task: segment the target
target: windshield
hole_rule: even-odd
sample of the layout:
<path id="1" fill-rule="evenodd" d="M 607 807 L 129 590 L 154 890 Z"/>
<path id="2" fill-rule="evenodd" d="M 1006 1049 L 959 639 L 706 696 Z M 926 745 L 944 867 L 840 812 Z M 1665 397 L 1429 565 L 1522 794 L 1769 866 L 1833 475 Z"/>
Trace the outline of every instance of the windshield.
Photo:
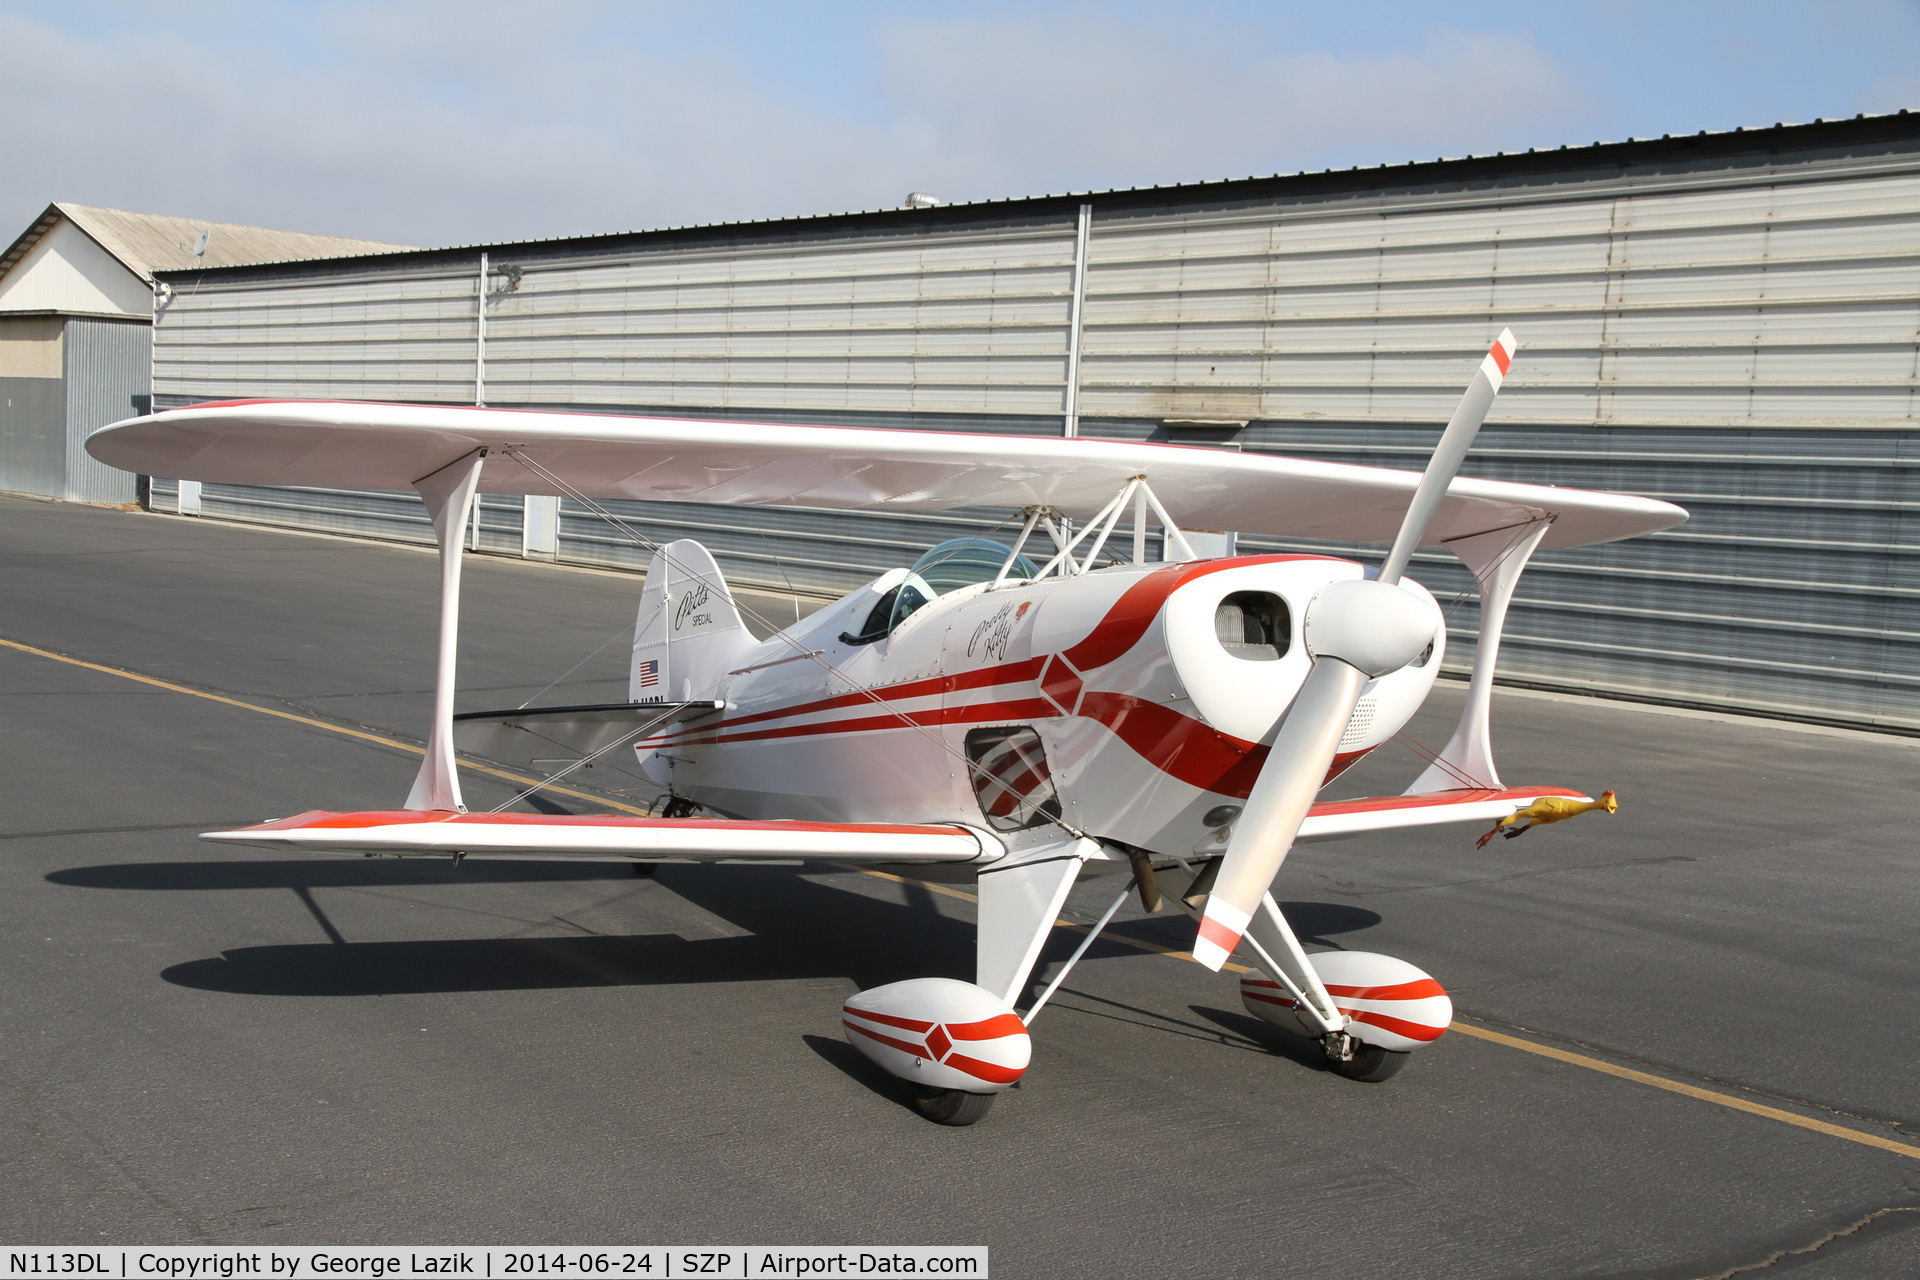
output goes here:
<path id="1" fill-rule="evenodd" d="M 991 539 L 973 537 L 950 539 L 929 549 L 911 568 L 911 572 L 928 585 L 936 595 L 943 595 L 961 588 L 994 580 L 1012 553 L 1011 548 Z M 1037 572 L 1035 566 L 1024 556 L 1017 556 L 1008 569 L 1008 577 L 1016 579 L 1031 579 Z"/>
<path id="2" fill-rule="evenodd" d="M 908 572 L 904 580 L 876 603 L 860 633 L 843 633 L 840 639 L 849 644 L 869 644 L 891 634 L 906 618 L 938 597 L 975 584 L 994 581 L 1013 549 L 987 538 L 954 538 L 936 545 L 919 558 Z M 1032 579 L 1038 570 L 1025 556 L 1016 556 L 1007 570 L 1012 579 Z"/>

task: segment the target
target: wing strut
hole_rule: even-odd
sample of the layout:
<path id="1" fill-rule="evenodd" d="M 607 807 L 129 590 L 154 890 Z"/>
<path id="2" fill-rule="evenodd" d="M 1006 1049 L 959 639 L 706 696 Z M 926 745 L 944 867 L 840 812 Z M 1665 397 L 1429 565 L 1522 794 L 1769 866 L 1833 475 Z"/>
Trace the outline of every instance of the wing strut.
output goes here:
<path id="1" fill-rule="evenodd" d="M 434 711 L 425 755 L 404 807 L 409 810 L 467 811 L 461 795 L 453 749 L 453 719 L 462 554 L 474 496 L 487 452 L 483 447 L 414 482 L 431 515 L 440 554 L 441 584 L 438 654 Z"/>
<path id="2" fill-rule="evenodd" d="M 1509 603 L 1531 555 L 1551 525 L 1551 519 L 1456 539 L 1445 544 L 1473 573 L 1481 599 L 1479 635 L 1466 703 L 1456 730 L 1439 756 L 1414 782 L 1406 794 L 1413 795 L 1467 788 L 1502 789 L 1490 743 L 1490 706 L 1493 677 Z"/>

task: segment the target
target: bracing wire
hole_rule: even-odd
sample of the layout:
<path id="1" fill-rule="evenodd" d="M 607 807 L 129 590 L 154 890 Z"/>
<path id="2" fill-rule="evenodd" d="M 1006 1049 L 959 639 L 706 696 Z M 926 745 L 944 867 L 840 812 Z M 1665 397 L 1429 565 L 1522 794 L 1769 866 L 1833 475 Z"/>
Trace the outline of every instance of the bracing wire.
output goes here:
<path id="1" fill-rule="evenodd" d="M 633 629 L 636 624 L 625 624 L 611 635 L 594 650 L 515 708 L 524 709 L 536 700 L 601 653 L 616 640 L 621 638 Z"/>

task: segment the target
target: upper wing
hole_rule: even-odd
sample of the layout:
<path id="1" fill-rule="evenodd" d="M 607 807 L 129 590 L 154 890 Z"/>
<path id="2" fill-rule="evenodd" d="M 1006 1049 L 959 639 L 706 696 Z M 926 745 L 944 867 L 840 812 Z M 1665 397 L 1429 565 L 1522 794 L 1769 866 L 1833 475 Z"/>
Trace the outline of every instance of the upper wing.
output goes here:
<path id="1" fill-rule="evenodd" d="M 1591 797 L 1564 787 L 1538 786 L 1500 789 L 1466 789 L 1420 794 L 1320 802 L 1312 805 L 1296 839 L 1300 841 L 1333 839 L 1363 833 L 1457 823 L 1490 823 L 1506 817 L 1547 796 L 1585 800 Z M 1225 851 L 1226 842 L 1218 838 L 1195 849 L 1197 855 L 1208 856 Z"/>
<path id="2" fill-rule="evenodd" d="M 646 818 L 617 815 L 583 816 L 400 810 L 364 812 L 313 811 L 236 830 L 204 833 L 200 838 L 217 842 L 267 845 L 319 852 L 414 855 L 459 853 L 478 858 L 556 858 L 574 860 L 615 860 L 776 861 L 818 859 L 863 863 L 964 862 L 1002 855 L 965 826 Z"/>
<path id="3" fill-rule="evenodd" d="M 223 483 L 399 490 L 482 447 L 489 451 L 479 488 L 492 492 L 716 503 L 928 511 L 971 505 L 1050 506 L 1066 511 L 1097 508 L 1131 477 L 1145 475 L 1173 518 L 1183 524 L 1261 534 L 1367 542 L 1389 540 L 1402 521 L 1419 473 L 1190 447 L 1109 441 L 343 402 L 255 401 L 199 405 L 115 424 L 88 438 L 87 451 L 104 463 L 136 473 Z M 1687 518 L 1682 508 L 1652 499 L 1486 480 L 1456 479 L 1426 536 L 1429 545 L 1554 516 L 1544 547 L 1587 546 L 1667 528 Z"/>

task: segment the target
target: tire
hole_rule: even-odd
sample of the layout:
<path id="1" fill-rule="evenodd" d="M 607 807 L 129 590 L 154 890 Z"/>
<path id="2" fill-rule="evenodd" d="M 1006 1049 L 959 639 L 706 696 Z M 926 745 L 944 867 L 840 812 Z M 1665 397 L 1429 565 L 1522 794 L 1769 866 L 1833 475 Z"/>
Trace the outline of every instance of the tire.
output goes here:
<path id="1" fill-rule="evenodd" d="M 1329 1069 L 1344 1077 L 1358 1081 L 1374 1083 L 1385 1081 L 1399 1072 L 1411 1057 L 1411 1053 L 1391 1051 L 1377 1046 L 1361 1043 L 1355 1045 L 1352 1060 L 1344 1062 L 1329 1060 Z"/>
<path id="2" fill-rule="evenodd" d="M 958 1090 L 921 1089 L 915 1092 L 914 1105 L 921 1115 L 938 1123 L 956 1127 L 973 1125 L 987 1114 L 996 1095 L 974 1093 Z"/>

